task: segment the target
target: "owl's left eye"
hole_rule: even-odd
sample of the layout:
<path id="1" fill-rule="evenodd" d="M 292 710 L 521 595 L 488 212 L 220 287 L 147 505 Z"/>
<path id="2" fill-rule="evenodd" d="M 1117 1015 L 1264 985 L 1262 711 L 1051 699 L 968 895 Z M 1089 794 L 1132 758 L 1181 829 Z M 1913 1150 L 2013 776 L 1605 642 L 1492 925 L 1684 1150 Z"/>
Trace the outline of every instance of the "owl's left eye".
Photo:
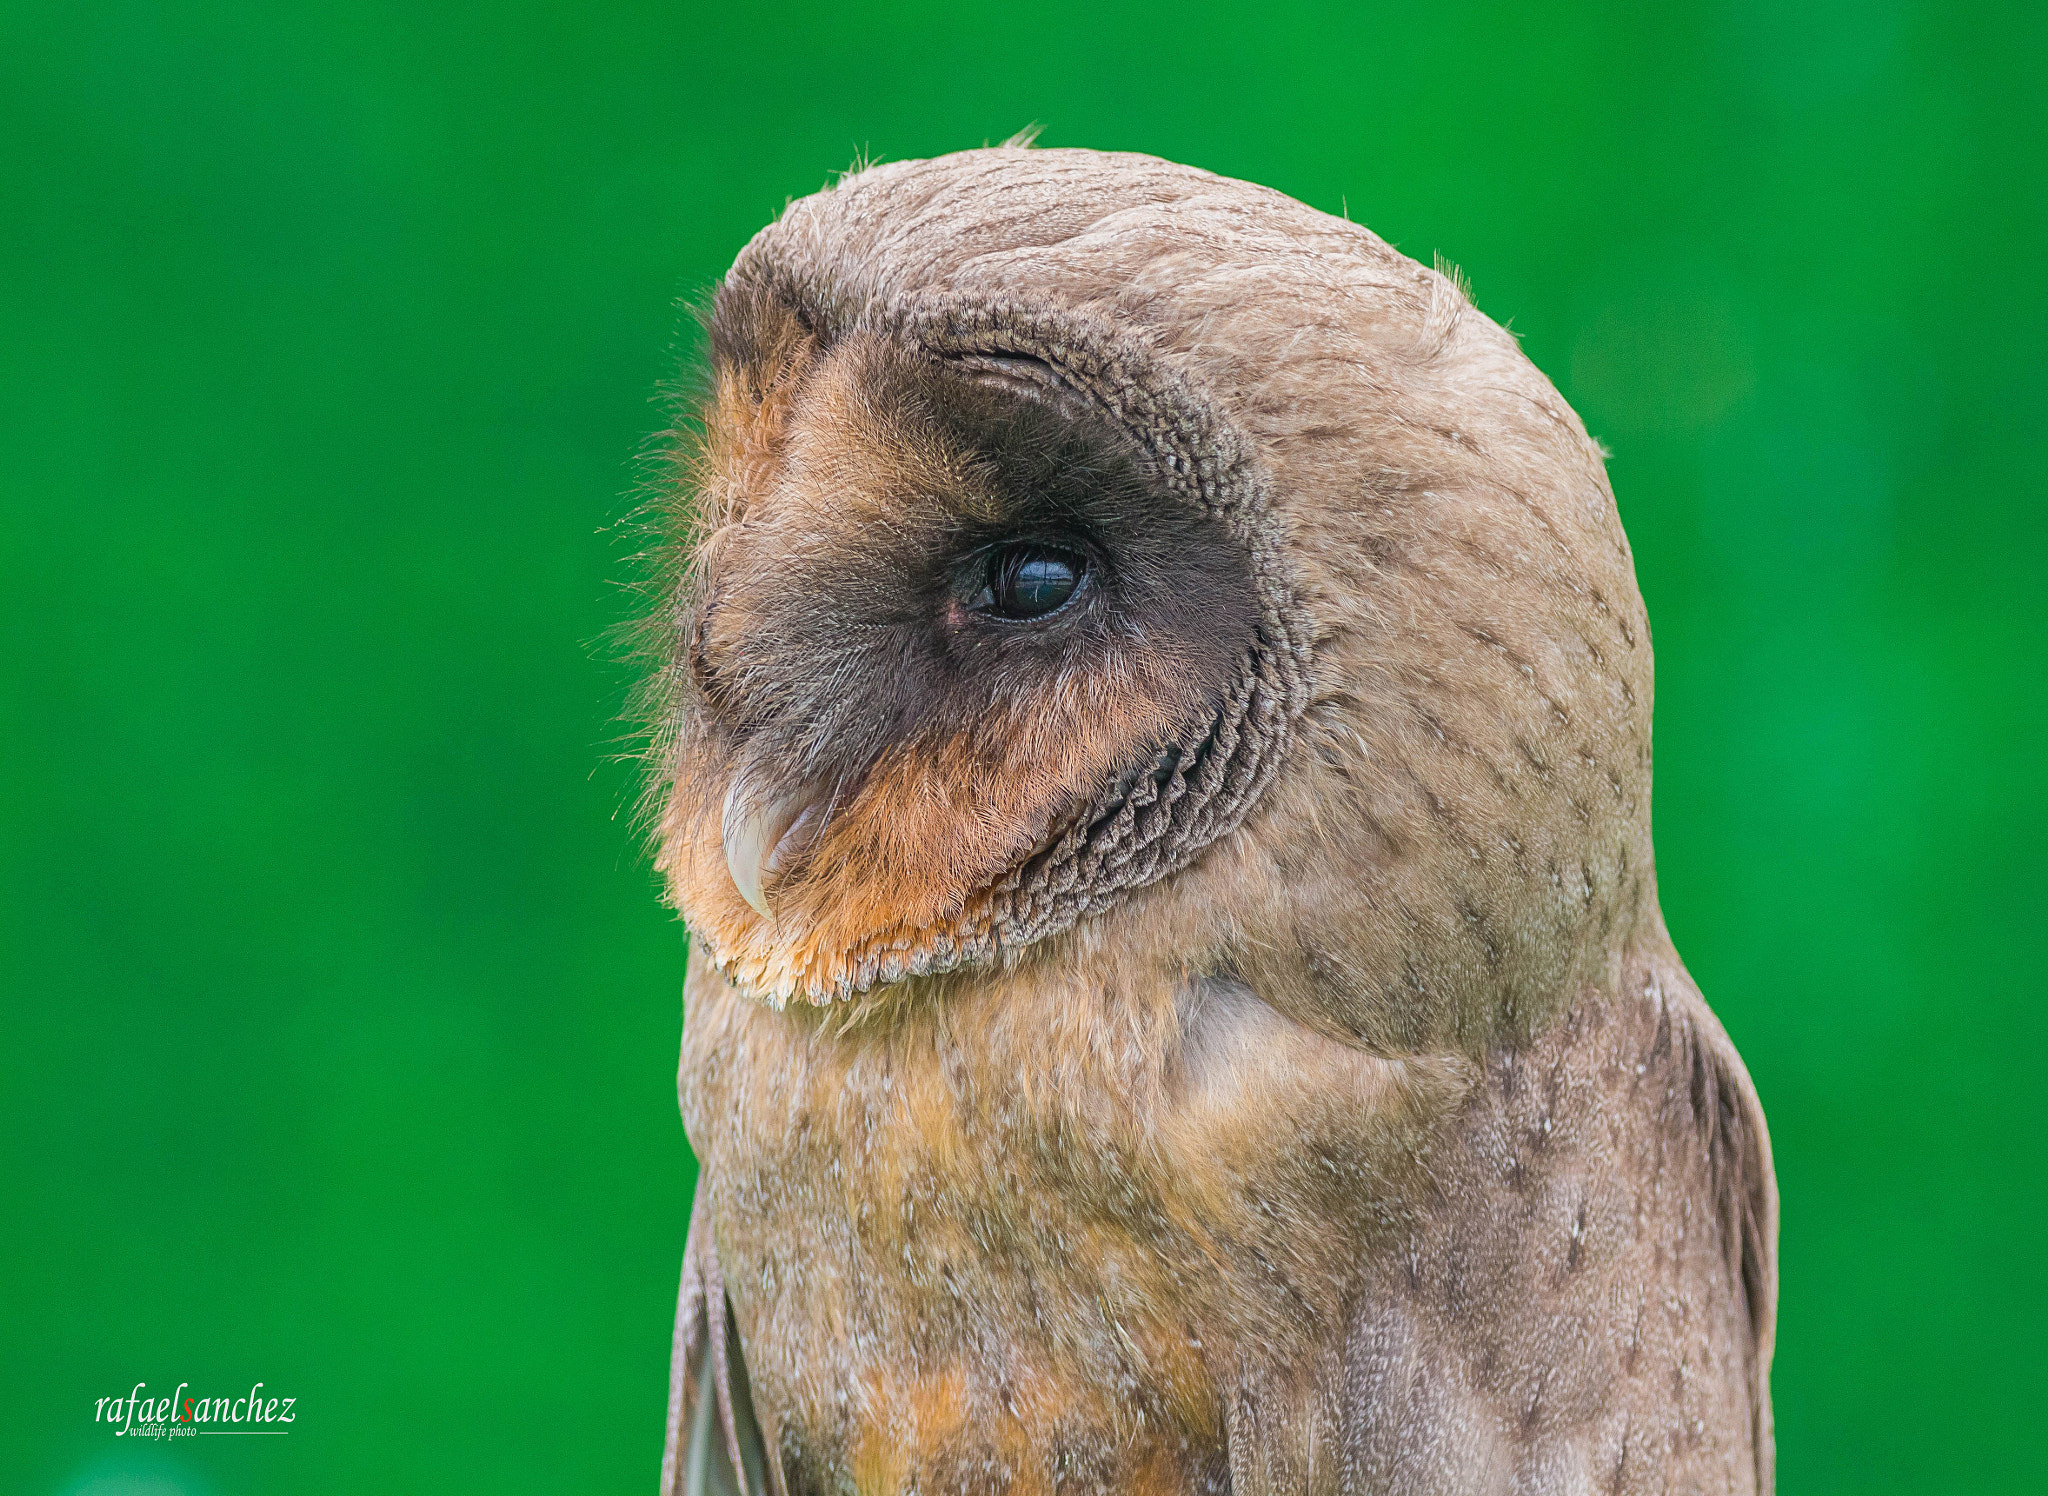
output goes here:
<path id="1" fill-rule="evenodd" d="M 981 610 L 1009 620 L 1039 619 L 1056 611 L 1072 599 L 1082 584 L 1088 566 L 1084 555 L 1038 542 L 1022 542 L 999 547 L 989 554 L 984 585 L 976 602 Z"/>

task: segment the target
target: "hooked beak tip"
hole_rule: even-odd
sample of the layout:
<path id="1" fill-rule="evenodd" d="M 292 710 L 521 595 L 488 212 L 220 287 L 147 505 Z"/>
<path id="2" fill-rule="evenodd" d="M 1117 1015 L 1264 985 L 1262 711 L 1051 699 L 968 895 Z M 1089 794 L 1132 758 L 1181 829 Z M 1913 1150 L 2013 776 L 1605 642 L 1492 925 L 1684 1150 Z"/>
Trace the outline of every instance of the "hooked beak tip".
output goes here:
<path id="1" fill-rule="evenodd" d="M 729 873 L 736 888 L 748 905 L 765 918 L 774 918 L 764 888 L 815 829 L 823 803 L 808 791 L 764 798 L 754 794 L 744 775 L 729 788 L 722 815 L 722 839 Z"/>

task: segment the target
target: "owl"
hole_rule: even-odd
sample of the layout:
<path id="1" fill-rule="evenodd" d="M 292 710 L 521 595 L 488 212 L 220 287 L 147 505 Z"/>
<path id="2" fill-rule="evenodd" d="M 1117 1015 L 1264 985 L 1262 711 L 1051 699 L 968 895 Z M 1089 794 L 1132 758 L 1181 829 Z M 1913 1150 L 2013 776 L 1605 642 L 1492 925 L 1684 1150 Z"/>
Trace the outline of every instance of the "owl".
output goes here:
<path id="1" fill-rule="evenodd" d="M 1675 953 L 1658 905 L 1650 834 L 1652 641 L 1600 450 L 1556 391 L 1455 280 L 1277 192 L 1139 155 L 1003 147 L 867 168 L 792 206 L 744 248 L 708 308 L 709 373 L 676 474 L 671 564 L 654 620 L 649 813 L 662 880 L 691 930 L 679 1094 L 700 1171 L 678 1306 L 663 1493 L 1376 1493 L 1771 1491 L 1777 1200 L 1764 1121 L 1746 1070 Z"/>

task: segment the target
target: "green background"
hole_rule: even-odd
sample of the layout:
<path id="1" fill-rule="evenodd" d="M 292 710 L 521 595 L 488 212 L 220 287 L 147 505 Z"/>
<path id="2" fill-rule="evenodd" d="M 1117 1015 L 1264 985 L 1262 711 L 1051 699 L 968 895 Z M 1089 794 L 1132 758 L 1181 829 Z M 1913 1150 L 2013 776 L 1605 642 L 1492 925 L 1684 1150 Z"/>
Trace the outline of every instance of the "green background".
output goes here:
<path id="1" fill-rule="evenodd" d="M 11 1492 L 554 1492 L 652 1489 L 690 1166 L 672 1095 L 684 947 L 627 822 L 632 770 L 616 760 L 627 673 L 602 641 L 629 612 L 635 456 L 662 420 L 649 395 L 689 352 L 674 302 L 707 286 L 756 227 L 855 156 L 925 156 L 1044 123 L 1044 143 L 1142 149 L 1272 185 L 1458 265 L 1607 442 L 1659 648 L 1657 831 L 1665 910 L 1682 951 L 1748 1058 L 1772 1120 L 1785 1203 L 1777 1427 L 1787 1493 L 2044 1490 L 2043 1010 L 2044 430 L 2044 8 L 1745 0 L 1705 7 L 950 4 L 896 9 L 373 4 L 24 6 L 8 0 L 0 38 L 0 1487 Z M 303 1400 L 291 1437 L 138 1446 L 92 1423 L 94 1399 L 148 1384 L 229 1393 L 257 1380 Z"/>

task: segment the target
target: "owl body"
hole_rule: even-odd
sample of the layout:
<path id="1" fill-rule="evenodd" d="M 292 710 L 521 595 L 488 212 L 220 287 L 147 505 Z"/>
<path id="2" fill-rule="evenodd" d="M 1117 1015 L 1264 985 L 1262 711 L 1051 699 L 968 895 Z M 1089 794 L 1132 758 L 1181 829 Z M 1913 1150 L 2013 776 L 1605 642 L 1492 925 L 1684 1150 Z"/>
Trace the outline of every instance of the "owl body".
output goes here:
<path id="1" fill-rule="evenodd" d="M 1377 1060 L 1291 1022 L 1231 983 L 1131 983 L 1083 990 L 1020 977 L 848 1034 L 815 1015 L 766 1012 L 707 971 L 694 972 L 685 1051 L 691 1137 L 700 1138 L 718 1249 L 763 1438 L 792 1490 L 1393 1491 L 1754 1489 L 1768 1425 L 1758 1426 L 1742 1203 L 1714 1209 L 1714 1172 L 1744 1165 L 1718 1114 L 1741 1099 L 1694 1089 L 1726 1051 L 1684 978 L 1652 961 L 1630 970 L 1638 989 L 1555 1027 L 1530 1051 L 1479 1063 Z"/>
<path id="2" fill-rule="evenodd" d="M 1280 195 L 1147 158 L 1003 149 L 872 169 L 792 208 L 741 255 L 712 312 L 712 368 L 656 691 L 659 860 L 693 933 L 679 1093 L 701 1174 L 678 1321 L 665 1491 L 1766 1491 L 1776 1203 L 1762 1118 L 1743 1068 L 1678 961 L 1657 909 L 1649 839 L 1649 634 L 1598 450 L 1557 394 L 1451 281 Z"/>

